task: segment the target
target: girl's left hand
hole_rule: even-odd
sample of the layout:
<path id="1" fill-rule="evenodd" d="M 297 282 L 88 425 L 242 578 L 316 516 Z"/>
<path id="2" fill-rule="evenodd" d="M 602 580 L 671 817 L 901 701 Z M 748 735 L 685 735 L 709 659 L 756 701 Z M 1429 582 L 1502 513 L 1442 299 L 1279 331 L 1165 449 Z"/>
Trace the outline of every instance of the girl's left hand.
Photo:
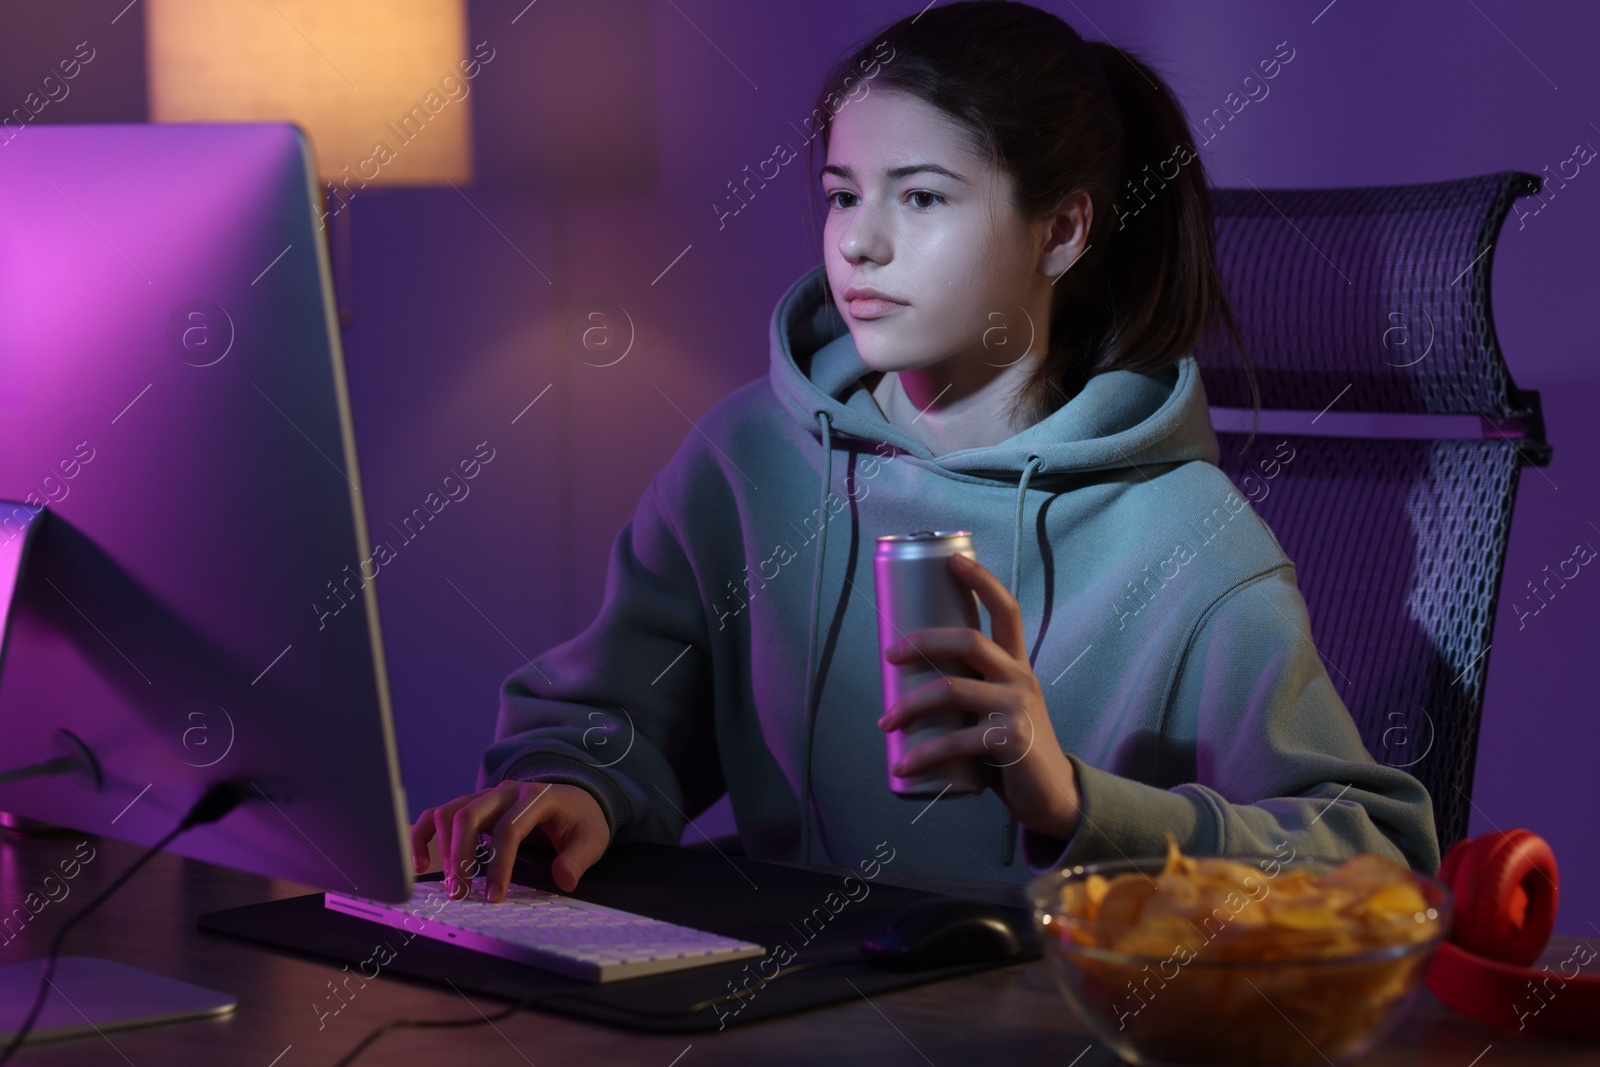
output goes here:
<path id="1" fill-rule="evenodd" d="M 1019 603 L 993 573 L 962 554 L 950 557 L 952 570 L 982 600 L 990 615 L 994 639 L 973 628 L 934 628 L 910 632 L 887 651 L 891 663 L 940 658 L 960 660 L 982 676 L 977 678 L 948 675 L 910 691 L 877 722 L 883 731 L 902 728 L 932 710 L 955 709 L 978 713 L 980 723 L 924 741 L 907 752 L 895 773 L 911 777 L 944 760 L 956 756 L 976 756 L 996 794 L 1027 828 L 1065 841 L 1078 827 L 1080 798 L 1075 771 L 1055 736 L 1040 685 L 1028 661 Z"/>

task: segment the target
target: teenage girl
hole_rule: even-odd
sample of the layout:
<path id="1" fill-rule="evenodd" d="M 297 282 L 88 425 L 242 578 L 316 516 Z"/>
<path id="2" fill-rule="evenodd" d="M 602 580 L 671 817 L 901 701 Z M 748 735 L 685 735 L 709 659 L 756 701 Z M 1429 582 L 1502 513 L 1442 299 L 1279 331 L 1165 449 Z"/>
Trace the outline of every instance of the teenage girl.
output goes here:
<path id="1" fill-rule="evenodd" d="M 459 895 L 482 870 L 490 901 L 502 897 L 519 844 L 550 845 L 555 883 L 568 891 L 614 840 L 678 843 L 692 820 L 726 792 L 748 856 L 847 867 L 890 856 L 896 871 L 1020 881 L 1057 865 L 1164 852 L 1169 832 L 1185 852 L 1343 857 L 1372 850 L 1431 874 L 1440 862 L 1429 796 L 1415 777 L 1371 757 L 1316 652 L 1292 561 L 1224 474 L 1193 349 L 1205 329 L 1224 327 L 1243 350 L 1216 268 L 1206 178 L 1175 95 L 1150 66 L 1111 44 L 1088 42 L 1058 17 L 1021 3 L 984 0 L 934 5 L 877 33 L 828 73 L 807 131 L 808 173 L 826 207 L 819 265 L 791 285 L 772 315 L 770 372 L 716 404 L 651 481 L 612 544 L 604 603 L 590 627 L 510 675 L 475 791 L 423 812 L 411 835 L 417 857 L 434 841 Z M 981 603 L 987 626 L 904 633 L 888 660 L 936 665 L 937 678 L 885 710 L 872 570 L 875 537 L 921 529 L 969 529 L 980 563 L 951 565 Z M 907 799 L 889 790 L 888 774 L 916 775 L 951 759 L 978 761 L 987 788 L 977 796 Z M 973 725 L 915 745 L 898 768 L 886 767 L 885 734 L 940 708 L 971 712 Z"/>

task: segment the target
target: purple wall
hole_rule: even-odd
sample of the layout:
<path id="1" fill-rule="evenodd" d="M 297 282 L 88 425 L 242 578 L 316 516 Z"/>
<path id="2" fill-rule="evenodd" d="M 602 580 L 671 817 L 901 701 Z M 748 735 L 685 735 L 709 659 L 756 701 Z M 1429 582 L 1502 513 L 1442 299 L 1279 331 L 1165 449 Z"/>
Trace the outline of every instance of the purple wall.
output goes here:
<path id="1" fill-rule="evenodd" d="M 804 223 L 808 181 L 794 162 L 719 232 L 715 208 L 728 184 L 798 135 L 824 65 L 861 35 L 923 6 L 923 0 L 865 5 L 838 0 L 754 5 L 736 0 L 588 0 L 582 5 L 473 0 L 470 39 L 497 49 L 473 87 L 479 180 L 462 195 L 453 190 L 365 192 L 352 201 L 355 321 L 345 334 L 369 514 L 374 529 L 412 508 L 477 441 L 491 440 L 498 458 L 378 583 L 412 812 L 468 790 L 495 717 L 497 684 L 526 658 L 582 629 L 599 605 L 609 544 L 651 476 L 711 403 L 767 370 L 767 318 L 783 287 L 819 258 Z M 1085 33 L 1137 50 L 1170 80 L 1192 115 L 1210 112 L 1285 40 L 1294 60 L 1201 151 L 1216 184 L 1274 187 L 1411 183 L 1510 169 L 1552 173 L 1579 145 L 1600 146 L 1599 6 L 1499 1 L 1415 3 L 1044 1 Z M 1541 391 L 1556 457 L 1548 469 L 1523 472 L 1495 634 L 1470 833 L 1526 825 L 1550 839 L 1565 869 L 1567 890 L 1558 931 L 1589 934 L 1600 910 L 1600 864 L 1585 806 L 1600 740 L 1592 694 L 1600 690 L 1600 577 L 1581 575 L 1521 628 L 1514 605 L 1581 540 L 1600 547 L 1600 487 L 1590 458 L 1600 452 L 1594 337 L 1600 336 L 1600 178 L 1585 166 L 1534 215 L 1509 220 L 1494 258 L 1496 327 L 1519 385 Z M 40 121 L 142 120 L 142 27 L 134 11 L 111 25 L 125 1 L 54 3 L 46 16 L 10 4 L 0 16 L 0 102 L 20 101 L 57 55 L 88 38 L 99 52 L 68 98 Z M 564 342 L 571 323 L 596 299 L 622 306 L 635 326 L 628 357 L 608 368 L 586 364 Z M 722 804 L 699 823 L 711 834 L 732 828 Z"/>

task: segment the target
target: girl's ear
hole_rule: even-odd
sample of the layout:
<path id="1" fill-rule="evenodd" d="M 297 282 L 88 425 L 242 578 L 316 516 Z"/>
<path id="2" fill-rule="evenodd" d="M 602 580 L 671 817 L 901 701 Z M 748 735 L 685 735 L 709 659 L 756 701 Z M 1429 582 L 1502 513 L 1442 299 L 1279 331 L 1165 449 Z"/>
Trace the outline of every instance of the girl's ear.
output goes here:
<path id="1" fill-rule="evenodd" d="M 1087 191 L 1079 190 L 1062 200 L 1055 214 L 1048 221 L 1045 239 L 1040 255 L 1039 270 L 1054 279 L 1070 268 L 1086 250 L 1087 238 L 1093 218 L 1092 203 Z"/>

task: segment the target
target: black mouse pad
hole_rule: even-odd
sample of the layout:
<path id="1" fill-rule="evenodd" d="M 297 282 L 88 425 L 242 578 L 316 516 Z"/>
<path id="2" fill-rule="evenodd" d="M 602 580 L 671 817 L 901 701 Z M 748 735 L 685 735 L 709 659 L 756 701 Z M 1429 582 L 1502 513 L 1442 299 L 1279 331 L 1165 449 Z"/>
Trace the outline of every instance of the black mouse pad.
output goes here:
<path id="1" fill-rule="evenodd" d="M 659 844 L 616 843 L 584 874 L 572 897 L 763 944 L 769 955 L 680 972 L 598 984 L 573 979 L 326 909 L 321 892 L 208 913 L 198 919 L 199 928 L 349 964 L 351 976 L 399 975 L 512 1001 L 530 997 L 551 997 L 534 1007 L 634 1029 L 673 1032 L 714 1030 L 1041 957 L 1029 914 L 1022 908 L 1005 908 L 1024 941 L 1024 954 L 1013 959 L 972 963 L 919 972 L 897 973 L 856 961 L 792 973 L 779 967 L 792 956 L 792 966 L 817 957 L 835 958 L 883 924 L 891 912 L 909 902 L 940 895 L 870 880 Z M 561 893 L 551 878 L 549 861 L 520 852 L 513 871 L 513 882 Z M 743 989 L 742 998 L 688 1012 L 697 1002 Z M 340 1004 L 330 993 L 325 1010 L 333 1013 Z M 360 977 L 346 977 L 350 989 L 359 988 Z"/>

